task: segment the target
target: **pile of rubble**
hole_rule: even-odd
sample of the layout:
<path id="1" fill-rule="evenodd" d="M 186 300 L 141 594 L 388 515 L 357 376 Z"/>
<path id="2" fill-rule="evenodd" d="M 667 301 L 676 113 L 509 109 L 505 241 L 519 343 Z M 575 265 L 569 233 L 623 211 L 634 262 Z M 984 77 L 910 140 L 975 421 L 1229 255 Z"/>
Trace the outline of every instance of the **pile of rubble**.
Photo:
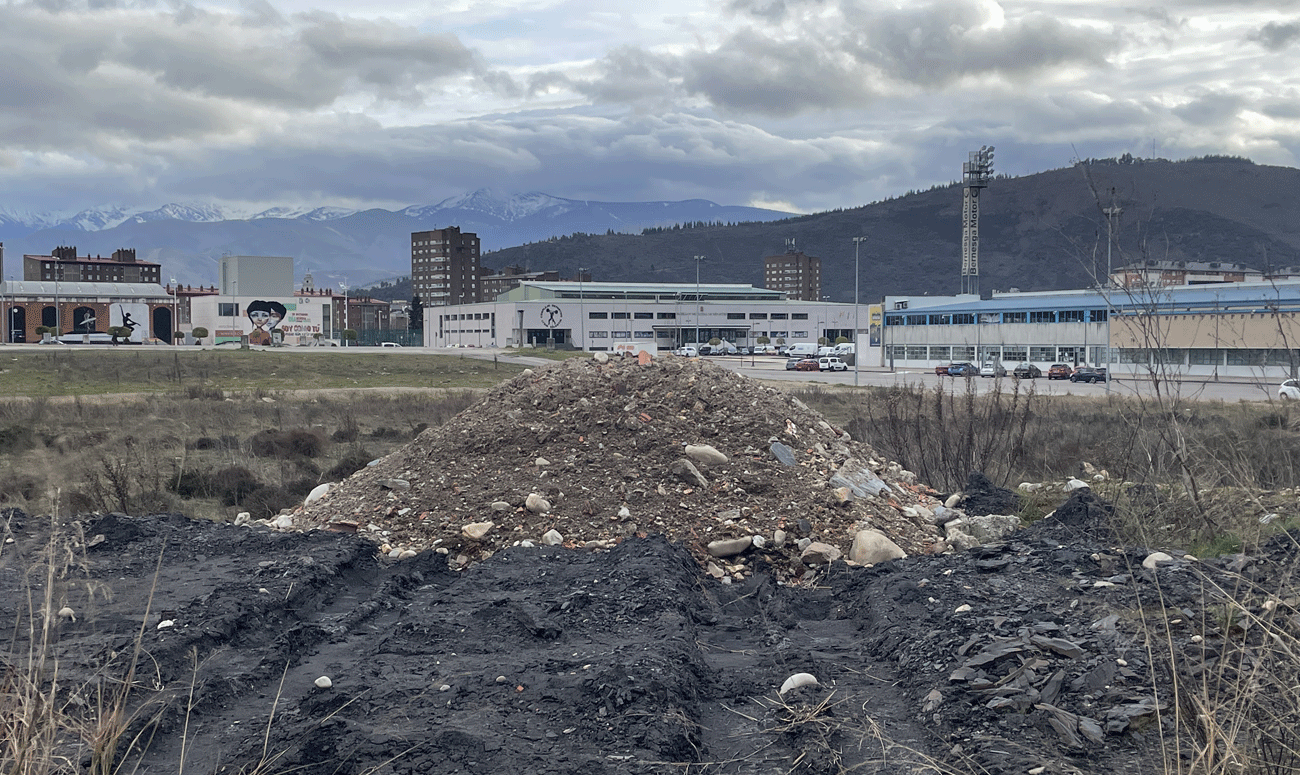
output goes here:
<path id="1" fill-rule="evenodd" d="M 481 401 L 442 426 L 428 430 L 404 448 L 370 465 L 281 521 L 299 528 L 323 527 L 372 535 L 394 558 L 431 548 L 447 556 L 453 567 L 464 567 L 510 545 L 562 544 L 574 548 L 605 549 L 632 535 L 661 535 L 686 545 L 717 577 L 739 579 L 753 571 L 745 559 L 759 554 L 788 576 L 801 577 L 809 566 L 844 558 L 861 564 L 944 549 L 936 526 L 955 516 L 913 475 L 785 393 L 706 362 L 665 357 L 646 364 L 635 359 L 576 359 L 522 374 L 490 391 Z"/>

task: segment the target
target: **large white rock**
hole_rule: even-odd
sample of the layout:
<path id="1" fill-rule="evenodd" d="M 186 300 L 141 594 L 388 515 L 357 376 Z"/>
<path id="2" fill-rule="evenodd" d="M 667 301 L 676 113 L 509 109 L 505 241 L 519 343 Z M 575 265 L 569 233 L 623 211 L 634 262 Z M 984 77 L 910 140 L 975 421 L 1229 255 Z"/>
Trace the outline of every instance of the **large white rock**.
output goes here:
<path id="1" fill-rule="evenodd" d="M 752 545 L 752 536 L 746 536 L 741 538 L 717 540 L 709 543 L 707 547 L 708 552 L 712 557 L 723 558 L 738 555 L 749 549 Z"/>
<path id="2" fill-rule="evenodd" d="M 820 542 L 813 542 L 801 551 L 800 559 L 804 564 L 811 565 L 829 564 L 840 558 L 843 553 L 836 547 Z"/>
<path id="3" fill-rule="evenodd" d="M 530 511 L 536 514 L 541 514 L 548 513 L 552 507 L 549 501 L 539 493 L 533 492 L 528 495 L 525 504 L 526 508 Z"/>
<path id="4" fill-rule="evenodd" d="M 881 532 L 873 529 L 865 529 L 857 532 L 854 538 L 849 554 L 849 558 L 858 564 L 871 565 L 907 557 L 906 553 L 896 544 Z"/>
<path id="5" fill-rule="evenodd" d="M 462 535 L 473 540 L 480 540 L 490 531 L 495 527 L 495 523 L 491 521 L 486 522 L 470 523 L 462 526 Z"/>
<path id="6" fill-rule="evenodd" d="M 1146 557 L 1142 563 L 1143 567 L 1149 569 L 1153 569 L 1162 564 L 1173 562 L 1174 558 L 1170 555 L 1164 552 L 1153 552 Z"/>
<path id="7" fill-rule="evenodd" d="M 304 501 L 304 506 L 308 506 L 324 497 L 334 485 L 331 483 L 324 483 L 312 489 Z"/>
<path id="8" fill-rule="evenodd" d="M 1014 515 L 987 515 L 975 516 L 967 515 L 958 519 L 950 521 L 944 525 L 945 532 L 950 536 L 955 532 L 959 531 L 971 537 L 979 544 L 987 544 L 1000 542 L 1019 528 L 1021 523 L 1019 517 Z"/>
<path id="9" fill-rule="evenodd" d="M 689 457 L 698 462 L 707 465 L 714 465 L 727 463 L 730 459 L 714 447 L 710 445 L 686 445 L 685 450 L 685 454 Z"/>
<path id="10" fill-rule="evenodd" d="M 554 529 L 550 529 L 542 537 L 542 542 L 548 546 L 553 546 L 562 544 L 564 539 L 562 534 L 558 531 Z"/>
<path id="11" fill-rule="evenodd" d="M 1073 491 L 1078 489 L 1090 487 L 1088 483 L 1077 478 L 1072 478 L 1065 484 L 1064 489 L 1067 491 Z"/>
<path id="12" fill-rule="evenodd" d="M 818 679 L 811 674 L 804 672 L 800 672 L 792 675 L 785 680 L 779 690 L 779 694 L 783 695 L 787 692 L 803 686 L 814 685 L 819 685 Z"/>

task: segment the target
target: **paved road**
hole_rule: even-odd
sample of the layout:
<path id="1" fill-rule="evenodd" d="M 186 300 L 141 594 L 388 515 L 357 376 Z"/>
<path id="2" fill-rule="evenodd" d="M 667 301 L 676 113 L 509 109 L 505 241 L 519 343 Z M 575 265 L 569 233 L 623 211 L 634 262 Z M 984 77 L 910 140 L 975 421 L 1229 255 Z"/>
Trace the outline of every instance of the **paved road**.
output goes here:
<path id="1" fill-rule="evenodd" d="M 726 356 L 706 359 L 713 363 L 759 379 L 812 384 L 853 386 L 855 382 L 855 372 L 797 372 L 784 369 L 786 358 L 766 356 L 746 357 Z M 1271 380 L 1237 380 L 1210 382 L 1198 380 L 1185 380 L 1160 385 L 1163 393 L 1193 400 L 1248 401 L 1276 400 L 1277 383 Z M 857 384 L 864 386 L 911 385 L 932 388 L 941 381 L 953 388 L 964 390 L 968 385 L 979 393 L 989 392 L 996 385 L 1006 392 L 1016 385 L 1012 379 L 964 378 L 937 377 L 932 370 L 914 370 L 862 369 L 856 376 Z M 353 352 L 399 356 L 404 354 L 431 353 L 467 357 L 536 366 L 554 363 L 552 359 L 522 354 L 515 350 L 504 348 L 378 348 L 289 347 L 281 351 L 308 354 Z M 1075 383 L 1040 379 L 1021 381 L 1020 389 L 1031 389 L 1041 395 L 1114 395 L 1152 397 L 1155 391 L 1151 380 L 1117 378 L 1108 385 Z M 5 345 L 11 348 L 48 350 L 48 346 L 26 345 Z M 200 347 L 180 347 L 176 349 L 213 349 L 211 345 Z M 130 352 L 134 347 L 112 348 Z"/>

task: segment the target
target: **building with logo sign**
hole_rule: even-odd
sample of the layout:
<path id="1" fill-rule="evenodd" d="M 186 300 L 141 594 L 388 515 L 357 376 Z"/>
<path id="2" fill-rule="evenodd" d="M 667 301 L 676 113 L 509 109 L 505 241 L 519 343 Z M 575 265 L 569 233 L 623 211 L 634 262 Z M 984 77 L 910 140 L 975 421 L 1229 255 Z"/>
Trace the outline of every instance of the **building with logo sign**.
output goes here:
<path id="1" fill-rule="evenodd" d="M 719 338 L 738 347 L 754 347 L 762 336 L 774 343 L 816 342 L 823 338 L 833 342 L 840 336 L 855 342 L 855 327 L 867 334 L 871 306 L 790 300 L 782 292 L 734 284 L 654 284 L 598 282 L 527 282 L 487 303 L 424 308 L 424 342 L 430 346 L 549 346 L 597 351 L 612 350 L 614 341 L 652 341 L 660 351 Z"/>

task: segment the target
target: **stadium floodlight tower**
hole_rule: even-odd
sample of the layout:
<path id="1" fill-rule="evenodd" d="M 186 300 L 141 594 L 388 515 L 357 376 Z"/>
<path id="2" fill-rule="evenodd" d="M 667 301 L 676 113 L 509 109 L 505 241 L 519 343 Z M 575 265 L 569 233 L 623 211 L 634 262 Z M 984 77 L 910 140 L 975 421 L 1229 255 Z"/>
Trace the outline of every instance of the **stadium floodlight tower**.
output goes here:
<path id="1" fill-rule="evenodd" d="M 981 189 L 986 188 L 992 173 L 994 146 L 982 146 L 980 150 L 969 152 L 968 161 L 963 164 L 963 214 L 961 284 L 961 294 L 979 294 L 979 264 L 978 260 L 979 236 L 979 199 Z"/>

